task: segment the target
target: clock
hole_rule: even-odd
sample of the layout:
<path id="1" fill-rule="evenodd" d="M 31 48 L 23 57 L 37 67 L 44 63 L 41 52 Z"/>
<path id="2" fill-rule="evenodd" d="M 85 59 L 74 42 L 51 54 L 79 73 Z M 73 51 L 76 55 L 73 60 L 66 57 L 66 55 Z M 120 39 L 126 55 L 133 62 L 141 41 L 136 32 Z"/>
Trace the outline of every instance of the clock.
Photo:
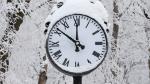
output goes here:
<path id="1" fill-rule="evenodd" d="M 108 49 L 108 45 L 106 33 L 102 25 L 94 18 L 85 14 L 69 14 L 59 19 L 53 24 L 51 29 L 50 29 L 46 43 L 46 49 L 50 62 L 59 70 L 67 74 L 72 75 L 83 75 L 89 73 L 98 67 L 103 61 L 106 56 Z"/>

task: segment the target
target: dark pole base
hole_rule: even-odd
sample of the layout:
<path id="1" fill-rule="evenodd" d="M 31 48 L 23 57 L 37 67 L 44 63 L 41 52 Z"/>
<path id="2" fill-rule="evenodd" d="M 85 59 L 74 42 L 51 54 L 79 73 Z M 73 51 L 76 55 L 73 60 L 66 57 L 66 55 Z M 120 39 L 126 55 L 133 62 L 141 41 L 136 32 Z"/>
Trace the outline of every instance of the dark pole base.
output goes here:
<path id="1" fill-rule="evenodd" d="M 73 76 L 73 84 L 82 84 L 82 76 Z"/>

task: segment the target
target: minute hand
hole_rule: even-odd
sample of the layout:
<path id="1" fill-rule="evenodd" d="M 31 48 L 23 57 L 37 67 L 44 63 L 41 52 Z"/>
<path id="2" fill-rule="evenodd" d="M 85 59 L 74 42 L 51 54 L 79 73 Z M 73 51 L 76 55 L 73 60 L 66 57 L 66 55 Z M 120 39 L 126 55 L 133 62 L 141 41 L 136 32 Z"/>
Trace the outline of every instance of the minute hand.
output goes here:
<path id="1" fill-rule="evenodd" d="M 73 42 L 76 43 L 76 40 L 75 40 L 69 36 L 59 29 L 57 27 L 57 30 L 61 32 L 63 34 L 69 39 Z"/>

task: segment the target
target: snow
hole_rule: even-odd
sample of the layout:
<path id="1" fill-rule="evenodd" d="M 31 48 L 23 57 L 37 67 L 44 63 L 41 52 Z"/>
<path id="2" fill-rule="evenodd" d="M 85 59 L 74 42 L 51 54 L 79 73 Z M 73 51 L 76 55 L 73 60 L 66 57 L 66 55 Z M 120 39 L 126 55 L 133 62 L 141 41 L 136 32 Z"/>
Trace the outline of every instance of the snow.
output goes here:
<path id="1" fill-rule="evenodd" d="M 66 1 L 62 7 L 58 9 L 55 7 L 52 10 L 56 12 L 54 12 L 54 13 L 51 17 L 51 14 L 49 15 L 46 21 L 47 23 L 50 19 L 51 21 L 51 25 L 48 27 L 51 28 L 54 23 L 59 19 L 67 15 L 78 13 L 79 14 L 83 14 L 91 16 L 100 22 L 101 22 L 102 25 L 105 26 L 102 22 L 104 21 L 108 22 L 108 16 L 107 12 L 101 3 L 97 1 L 96 3 L 95 1 L 95 4 L 90 3 L 88 0 L 81 0 L 83 1 L 79 0 L 70 0 Z M 81 5 L 76 5 L 78 4 L 83 4 Z M 75 3 L 72 3 L 73 2 Z M 94 9 L 96 10 L 93 10 Z M 56 11 L 55 10 L 58 10 Z"/>
<path id="2" fill-rule="evenodd" d="M 110 48 L 108 55 L 105 60 L 100 67 L 91 73 L 83 77 L 83 84 L 150 84 L 148 61 L 150 53 L 148 50 L 150 47 L 150 34 L 149 27 L 150 29 L 149 19 L 145 18 L 143 11 L 144 9 L 150 18 L 150 0 L 100 0 L 104 6 L 107 10 L 109 16 L 104 14 L 100 14 L 102 17 L 105 16 L 102 20 L 107 21 L 105 17 L 109 17 L 108 18 L 108 22 L 110 23 L 109 32 L 110 37 L 110 41 L 113 41 L 114 39 L 112 35 L 113 31 L 113 24 L 115 23 L 119 25 L 117 44 L 116 52 L 112 52 Z M 29 4 L 22 0 L 15 0 L 14 4 L 11 3 L 6 3 L 6 0 L 0 0 L 0 41 L 4 34 L 4 32 L 8 26 L 9 18 L 5 15 L 9 12 L 14 13 L 15 4 L 18 4 L 22 12 L 23 8 L 25 11 L 25 16 L 23 18 L 23 22 L 20 27 L 19 31 L 15 31 L 15 33 L 11 32 L 14 39 L 13 44 L 9 44 L 6 42 L 0 42 L 0 43 L 7 47 L 2 50 L 0 48 L 0 51 L 6 50 L 10 50 L 9 59 L 10 64 L 8 70 L 5 74 L 0 72 L 0 81 L 3 80 L 5 84 L 37 84 L 38 82 L 39 72 L 43 69 L 43 65 L 48 63 L 48 70 L 47 74 L 48 78 L 47 80 L 47 84 L 72 84 L 72 77 L 63 74 L 56 69 L 47 61 L 43 62 L 42 57 L 46 54 L 44 46 L 45 45 L 45 41 L 46 36 L 44 35 L 45 25 L 46 19 L 48 15 L 55 11 L 57 8 L 56 6 L 51 10 L 52 7 L 57 4 L 47 2 L 47 0 L 31 0 Z M 113 10 L 114 8 L 114 1 L 118 6 L 119 13 L 115 15 Z M 97 3 L 93 5 L 97 10 L 101 10 L 95 5 L 102 4 L 97 0 L 89 0 Z M 71 0 L 68 2 L 68 6 L 71 1 L 78 3 L 79 0 Z M 90 13 L 96 17 L 97 14 Z M 110 44 L 110 47 L 112 48 L 113 44 Z M 122 14 L 122 16 L 118 17 L 119 14 Z M 27 4 L 27 8 L 23 7 Z M 0 68 L 2 67 L 0 60 Z M 17 1 L 22 1 L 21 4 Z M 66 2 L 66 0 L 59 0 Z M 67 9 L 71 11 L 70 7 Z M 63 11 L 62 14 L 67 13 Z M 82 10 L 88 10 L 86 9 L 79 9 Z M 45 4 L 42 7 L 41 4 Z M 94 11 L 92 8 L 90 11 Z M 58 17 L 54 19 L 59 19 Z M 30 13 L 26 15 L 26 13 Z M 83 5 L 84 7 L 84 2 Z"/>

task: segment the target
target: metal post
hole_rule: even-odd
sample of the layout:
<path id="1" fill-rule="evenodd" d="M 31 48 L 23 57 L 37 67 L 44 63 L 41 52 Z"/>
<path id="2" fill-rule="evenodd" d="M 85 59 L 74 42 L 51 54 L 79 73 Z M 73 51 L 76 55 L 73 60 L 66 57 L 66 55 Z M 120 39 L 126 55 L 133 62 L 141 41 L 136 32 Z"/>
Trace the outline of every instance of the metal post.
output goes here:
<path id="1" fill-rule="evenodd" d="M 82 84 L 82 76 L 73 76 L 73 84 Z"/>

